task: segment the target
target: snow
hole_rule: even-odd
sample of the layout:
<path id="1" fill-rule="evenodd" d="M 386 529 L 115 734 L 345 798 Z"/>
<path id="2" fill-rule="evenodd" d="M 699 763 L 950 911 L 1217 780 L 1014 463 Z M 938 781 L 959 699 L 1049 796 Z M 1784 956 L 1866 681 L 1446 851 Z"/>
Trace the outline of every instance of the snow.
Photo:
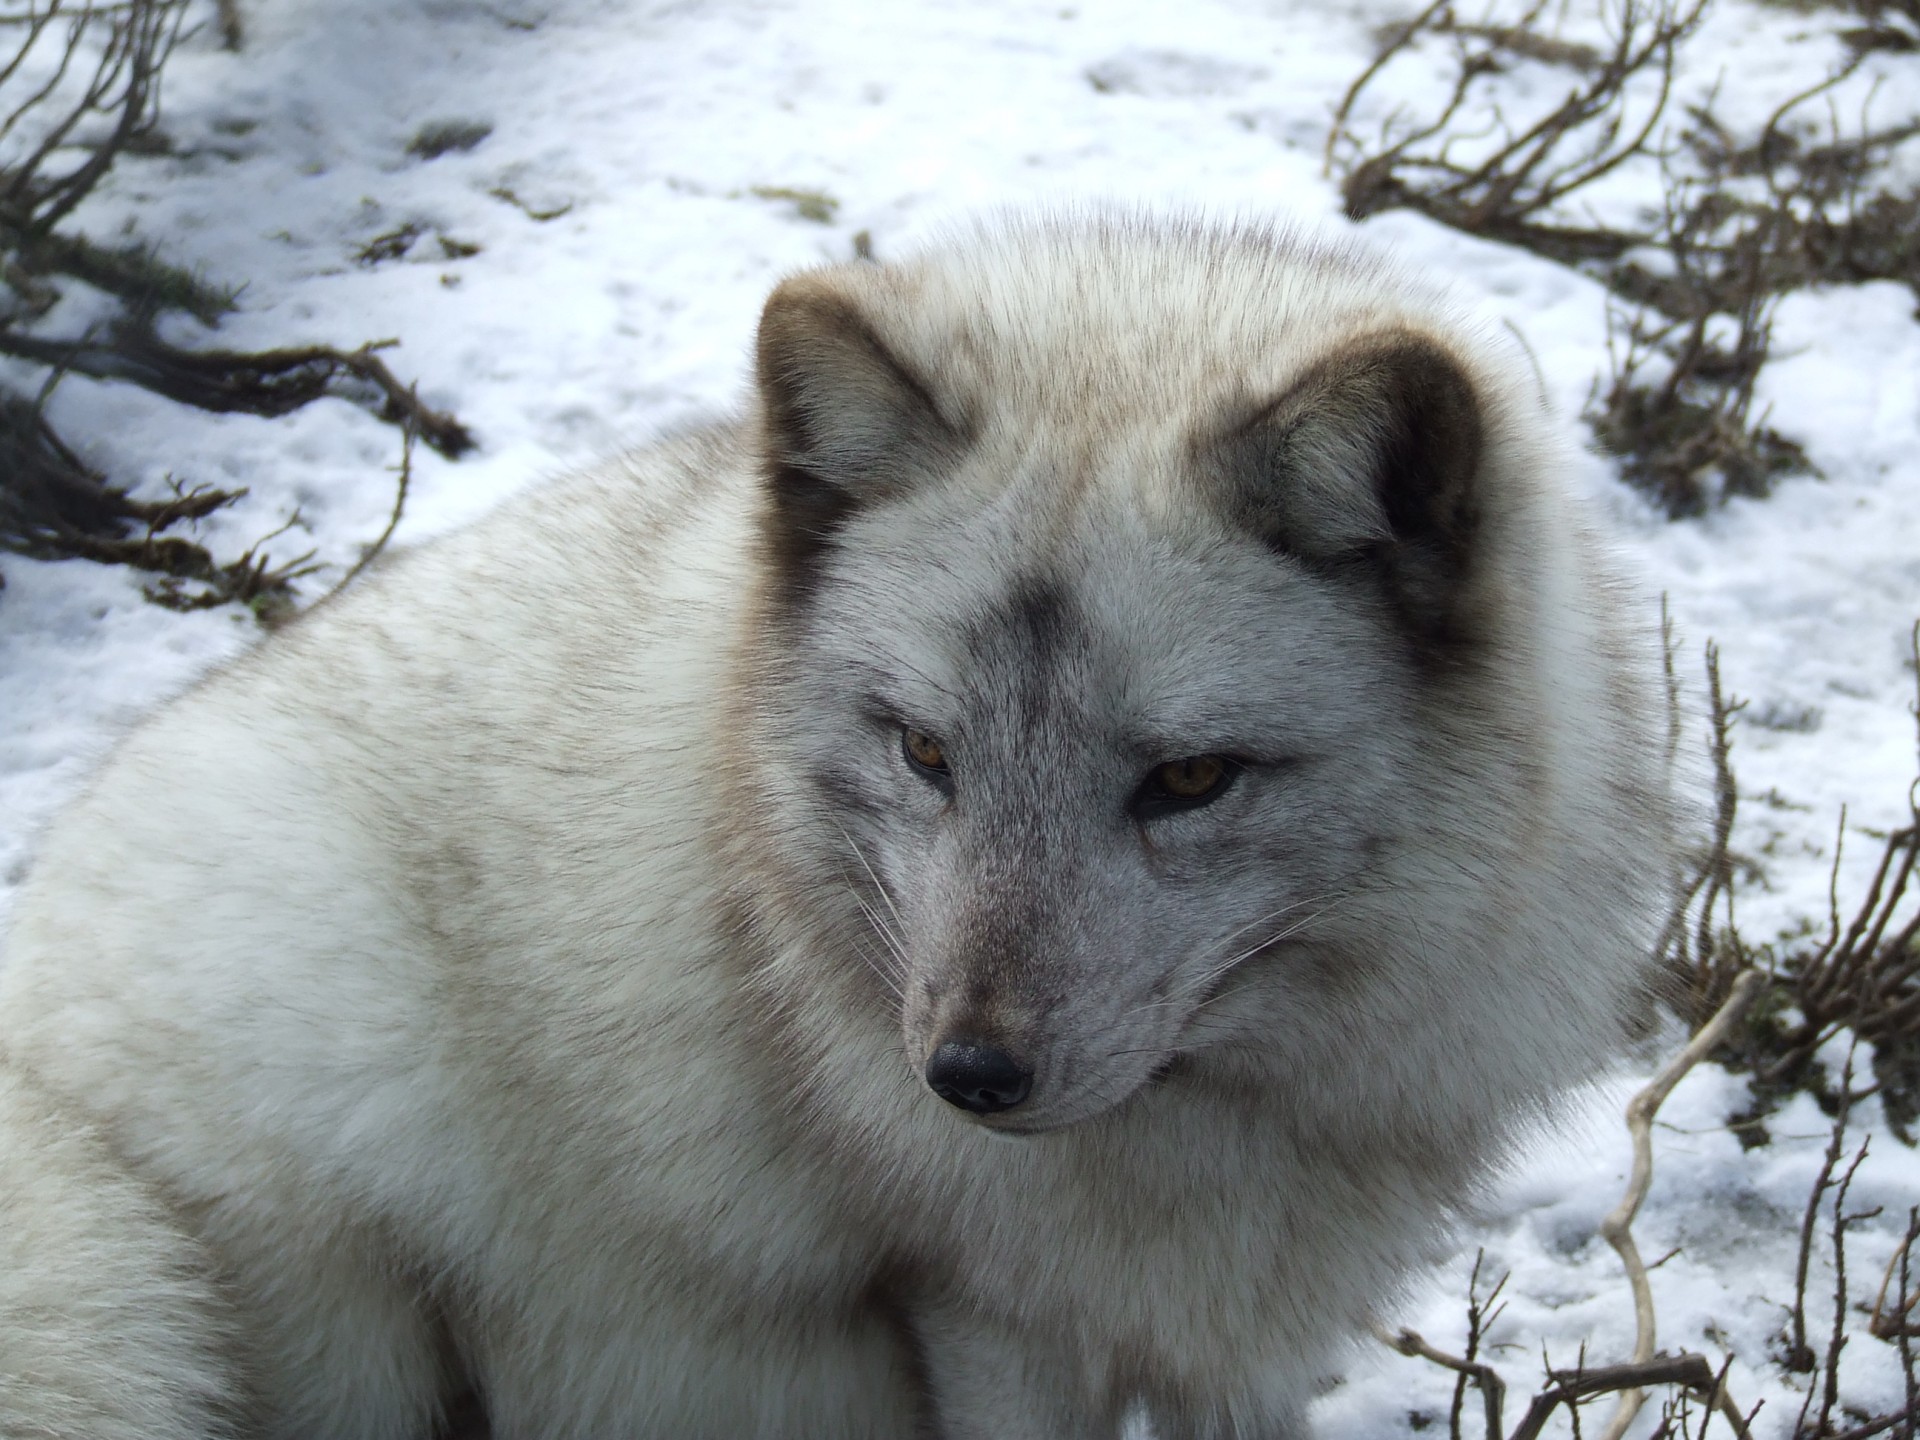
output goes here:
<path id="1" fill-rule="evenodd" d="M 92 234 L 147 236 L 215 280 L 246 283 L 239 311 L 214 332 L 171 320 L 173 340 L 237 347 L 400 339 L 388 363 L 476 429 L 479 452 L 454 464 L 421 449 L 397 546 L 422 543 L 548 475 L 738 403 L 757 306 L 782 272 L 850 254 L 861 231 L 882 259 L 983 210 L 1090 199 L 1345 226 L 1321 162 L 1329 117 L 1397 7 L 1288 0 L 981 0 L 942 5 L 844 0 L 717 0 L 709 4 L 560 0 L 279 0 L 248 6 L 245 52 L 220 51 L 209 26 L 187 42 L 167 71 L 168 156 L 126 158 L 75 219 Z M 1760 396 L 1770 424 L 1803 445 L 1820 472 L 1688 523 L 1658 519 L 1594 457 L 1585 474 L 1653 606 L 1668 596 L 1695 709 L 1700 645 L 1717 641 L 1727 687 L 1750 702 L 1734 735 L 1743 803 L 1734 849 L 1758 868 L 1740 906 L 1750 940 L 1823 925 L 1839 809 L 1849 807 L 1841 893 L 1863 881 L 1916 773 L 1910 629 L 1920 614 L 1920 329 L 1907 288 L 1872 284 L 1794 295 L 1781 304 Z M 1709 1065 L 1687 1076 L 1659 1117 L 1654 1185 L 1636 1230 L 1658 1300 L 1662 1343 L 1732 1357 L 1731 1386 L 1763 1437 L 1788 1435 L 1807 1381 L 1775 1363 L 1801 1215 L 1830 1124 L 1803 1094 L 1769 1122 L 1770 1144 L 1744 1150 L 1726 1122 L 1747 1104 L 1746 1082 Z M 138 578 L 82 564 L 5 558 L 0 606 L 0 915 L 42 825 L 117 736 L 163 698 L 260 638 L 251 616 L 232 610 L 178 615 L 143 602 Z M 1467 1273 L 1482 1250 L 1482 1289 L 1509 1273 L 1492 1352 L 1523 1404 L 1545 1349 L 1556 1365 L 1625 1359 L 1634 1319 L 1618 1261 L 1593 1230 L 1623 1190 L 1630 1155 L 1620 1107 L 1679 1037 L 1667 1034 L 1540 1136 L 1491 1191 L 1464 1246 L 1392 1316 L 1447 1350 L 1461 1345 Z M 231 555 L 299 512 L 276 557 L 312 548 L 326 567 L 305 592 L 321 594 L 380 531 L 392 506 L 398 436 L 361 409 L 332 400 L 276 420 L 193 413 L 123 387 L 68 378 L 51 400 L 51 418 L 99 467 L 153 495 L 175 480 L 250 488 L 247 501 L 204 526 L 207 543 Z M 1464 304 L 1522 336 L 1559 407 L 1577 416 L 1604 365 L 1609 303 L 1603 287 L 1558 265 L 1398 212 L 1358 226 L 1363 237 L 1449 279 Z M 1721 0 L 1678 80 L 1682 99 L 1716 90 L 1728 123 L 1752 126 L 1839 55 L 1822 16 Z M 1453 1377 L 1375 1345 L 1358 1349 L 1317 1410 L 1327 1436 L 1400 1436 L 1420 1413 L 1444 1430 Z M 1886 1210 L 1854 1235 L 1854 1294 L 1875 1283 L 1920 1187 L 1920 1164 L 1868 1100 L 1854 1118 L 1871 1143 L 1850 1203 Z M 1844 1352 L 1843 1391 L 1860 1406 L 1898 1408 L 1894 1351 L 1861 1335 Z M 1413 56 L 1355 111 L 1360 133 L 1435 94 L 1438 51 Z M 1624 166 L 1596 202 L 1631 209 L 1658 201 L 1652 173 Z M 1822 1244 L 1809 1288 L 1809 1328 L 1824 1338 L 1832 1301 Z M 1882 55 L 1834 95 L 1841 114 L 1894 74 Z M 420 232 L 403 257 L 372 265 L 355 258 L 369 242 L 411 225 Z M 408 146 L 433 128 L 485 137 L 429 159 Z M 1515 95 L 1556 97 L 1556 71 L 1529 65 Z M 1911 83 L 1876 94 L 1875 122 L 1893 123 Z"/>

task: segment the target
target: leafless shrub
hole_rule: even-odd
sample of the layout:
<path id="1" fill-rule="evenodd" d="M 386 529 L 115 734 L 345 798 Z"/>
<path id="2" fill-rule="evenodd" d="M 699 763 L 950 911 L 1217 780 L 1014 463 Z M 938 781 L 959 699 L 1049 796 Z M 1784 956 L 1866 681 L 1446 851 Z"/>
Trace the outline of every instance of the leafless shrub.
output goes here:
<path id="1" fill-rule="evenodd" d="M 1920 279 L 1920 241 L 1910 225 L 1920 198 L 1881 185 L 1891 152 L 1920 134 L 1920 124 L 1874 127 L 1867 102 L 1849 124 L 1829 108 L 1824 128 L 1803 121 L 1808 108 L 1859 70 L 1864 50 L 1817 83 L 1783 100 L 1757 134 L 1742 142 L 1714 116 L 1712 98 L 1686 107 L 1687 124 L 1667 134 L 1675 64 L 1703 17 L 1707 0 L 1609 0 L 1602 8 L 1614 41 L 1604 54 L 1543 27 L 1550 7 L 1536 0 L 1512 23 L 1462 22 L 1449 0 L 1437 0 L 1412 19 L 1387 30 L 1377 57 L 1351 85 L 1336 112 L 1326 148 L 1327 169 L 1339 171 L 1349 213 L 1356 219 L 1386 208 L 1413 208 L 1458 229 L 1520 245 L 1563 262 L 1584 264 L 1623 296 L 1685 320 L 1703 311 L 1738 315 L 1752 293 L 1768 295 L 1819 280 Z M 1350 126 L 1355 103 L 1394 60 L 1424 42 L 1444 39 L 1452 46 L 1450 95 L 1433 116 L 1412 120 L 1396 109 L 1373 136 L 1361 137 Z M 1575 224 L 1565 202 L 1636 158 L 1668 168 L 1666 212 L 1652 223 L 1637 218 Z M 1505 114 L 1500 83 L 1518 57 L 1572 69 L 1575 79 L 1557 105 L 1523 125 Z M 1855 8 L 1883 28 L 1895 7 L 1864 0 Z M 1649 270 L 1630 251 L 1671 252 L 1669 267 Z"/>
<path id="2" fill-rule="evenodd" d="M 0 63 L 0 87 L 17 81 L 32 88 L 0 120 L 0 141 L 18 147 L 0 166 L 0 225 L 25 236 L 47 233 L 82 201 L 124 148 L 154 133 L 159 117 L 159 79 L 162 66 L 180 36 L 187 0 L 134 0 L 73 4 L 13 0 L 0 11 L 0 24 L 13 32 L 17 48 L 10 59 Z M 87 134 L 97 124 L 103 133 Z"/>
<path id="3" fill-rule="evenodd" d="M 1851 1049 L 1843 1066 L 1827 1147 L 1810 1191 L 1800 1228 L 1793 1302 L 1781 1340 L 1780 1364 L 1787 1370 L 1808 1376 L 1806 1393 L 1792 1432 L 1794 1440 L 1864 1440 L 1879 1435 L 1911 1440 L 1920 1421 L 1920 1380 L 1911 1343 L 1914 1331 L 1908 1319 L 1915 1301 L 1910 1259 L 1913 1241 L 1920 1232 L 1920 1211 L 1910 1211 L 1904 1239 L 1892 1255 L 1865 1330 L 1868 1337 L 1896 1345 L 1902 1367 L 1905 1393 L 1899 1409 L 1878 1414 L 1842 1408 L 1839 1371 L 1842 1352 L 1859 1335 L 1848 1277 L 1848 1235 L 1852 1229 L 1880 1215 L 1880 1208 L 1852 1212 L 1846 1205 L 1853 1181 L 1870 1150 L 1868 1138 L 1850 1146 L 1849 1127 L 1853 1106 L 1864 1094 L 1854 1089 L 1854 1057 Z M 1807 1289 L 1813 1250 L 1823 1216 L 1833 1278 L 1832 1318 L 1823 1347 L 1817 1352 L 1810 1342 L 1807 1314 Z M 1836 1410 L 1855 1423 L 1837 1429 Z M 1887 1301 L 1897 1273 L 1898 1287 L 1890 1309 Z"/>
<path id="4" fill-rule="evenodd" d="M 1885 836 L 1879 861 L 1867 885 L 1850 906 L 1843 906 L 1839 892 L 1841 848 L 1847 826 L 1843 811 L 1830 883 L 1828 927 L 1821 941 L 1772 957 L 1773 992 L 1748 1029 L 1723 1058 L 1733 1067 L 1751 1071 L 1755 1101 L 1754 1124 L 1783 1096 L 1810 1087 L 1830 1108 L 1844 1104 L 1844 1097 L 1825 1094 L 1814 1056 L 1829 1041 L 1846 1032 L 1871 1044 L 1878 1092 L 1891 1127 L 1911 1144 L 1915 1119 L 1920 1117 L 1920 887 L 1915 874 L 1920 857 L 1920 781 L 1907 794 L 1908 821 Z M 1920 626 L 1916 626 L 1912 642 L 1920 664 Z"/>
<path id="5" fill-rule="evenodd" d="M 210 327 L 234 306 L 234 294 L 164 260 L 144 242 L 107 246 L 62 227 L 121 155 L 166 150 L 159 127 L 161 69 L 183 35 L 190 0 L 0 0 L 0 354 L 39 368 L 44 380 L 31 396 L 0 386 L 0 549 L 41 558 L 78 558 L 128 566 L 157 576 L 147 593 L 161 603 L 186 609 L 238 600 L 268 619 L 291 607 L 293 582 L 314 570 L 310 554 L 275 564 L 262 547 L 297 524 L 297 516 L 235 559 L 221 560 L 180 532 L 239 499 L 244 492 L 183 485 L 162 501 L 138 500 L 91 467 L 47 419 L 46 402 L 67 374 L 132 384 L 185 405 L 208 411 L 279 415 L 330 395 L 361 404 L 406 432 L 451 457 L 472 446 L 472 437 L 455 418 L 424 406 L 377 353 L 392 341 L 348 350 L 313 345 L 258 352 L 182 347 L 162 339 L 155 323 L 166 310 L 184 311 Z M 47 334 L 42 323 L 73 283 L 115 299 L 118 311 L 77 334 Z M 238 8 L 223 4 L 217 14 L 230 46 L 238 44 Z"/>
<path id="6" fill-rule="evenodd" d="M 1601 55 L 1540 30 L 1547 0 L 1535 0 L 1512 25 L 1462 23 L 1449 0 L 1437 0 L 1412 20 L 1392 31 L 1377 58 L 1352 84 L 1336 112 L 1327 147 L 1328 168 L 1341 170 L 1346 211 L 1355 219 L 1389 208 L 1412 208 L 1461 230 L 1517 244 L 1561 261 L 1613 260 L 1642 238 L 1626 232 L 1575 223 L 1563 213 L 1566 199 L 1646 151 L 1668 106 L 1678 49 L 1700 23 L 1707 0 L 1609 0 L 1604 9 L 1613 41 Z M 1452 91 L 1435 116 L 1413 122 L 1391 115 L 1377 134 L 1363 141 L 1348 126 L 1357 99 L 1392 60 L 1428 35 L 1452 41 Z M 1557 105 L 1526 123 L 1508 118 L 1494 82 L 1515 55 L 1577 65 L 1577 77 Z"/>
<path id="7" fill-rule="evenodd" d="M 1869 98 L 1845 121 L 1830 99 L 1873 49 L 1899 48 L 1913 1 L 1854 0 L 1865 26 L 1839 31 L 1853 56 L 1818 83 L 1784 99 L 1755 136 L 1735 137 L 1715 117 L 1712 96 L 1684 108 L 1684 123 L 1669 124 L 1676 62 L 1701 21 L 1706 0 L 1614 0 L 1604 8 L 1612 45 L 1598 50 L 1564 39 L 1551 28 L 1559 12 L 1536 0 L 1510 24 L 1462 21 L 1448 0 L 1437 1 L 1385 34 L 1379 55 L 1348 89 L 1328 137 L 1327 165 L 1340 172 L 1347 208 L 1357 218 L 1388 207 L 1412 208 L 1467 232 L 1518 245 L 1601 278 L 1626 305 L 1610 326 L 1609 365 L 1587 414 L 1600 442 L 1621 459 L 1625 477 L 1674 518 L 1700 514 L 1731 495 L 1764 496 L 1779 477 L 1813 470 L 1802 449 L 1755 413 L 1754 386 L 1770 352 L 1773 309 L 1781 293 L 1813 283 L 1897 279 L 1920 291 L 1920 193 L 1891 182 L 1893 152 L 1920 136 L 1920 123 L 1875 127 Z M 1356 102 L 1397 58 L 1441 43 L 1451 47 L 1451 84 L 1434 112 L 1414 119 L 1397 110 L 1369 137 L 1352 128 Z M 1591 211 L 1595 183 L 1630 161 L 1661 167 L 1665 200 L 1659 215 L 1601 219 Z M 1561 101 L 1525 123 L 1507 117 L 1503 76 L 1520 60 L 1557 65 L 1572 74 Z"/>
<path id="8" fill-rule="evenodd" d="M 1781 101 L 1754 137 L 1741 142 L 1714 115 L 1712 99 L 1688 108 L 1689 124 L 1679 133 L 1676 160 L 1684 166 L 1684 180 L 1668 179 L 1669 209 L 1660 233 L 1661 244 L 1686 250 L 1693 263 L 1675 287 L 1627 266 L 1611 278 L 1615 289 L 1628 296 L 1644 285 L 1647 299 L 1670 315 L 1683 316 L 1702 306 L 1733 313 L 1749 292 L 1777 293 L 1816 283 L 1851 283 L 1882 278 L 1920 283 L 1920 240 L 1909 228 L 1917 202 L 1913 191 L 1888 188 L 1889 163 L 1899 149 L 1920 136 L 1920 122 L 1876 126 L 1871 113 L 1878 88 L 1870 89 L 1855 115 L 1845 119 L 1832 100 L 1833 92 L 1861 68 L 1866 52 L 1858 52 L 1819 81 Z"/>
<path id="9" fill-rule="evenodd" d="M 1866 107 L 1849 127 L 1831 110 L 1824 131 L 1797 123 L 1796 116 L 1857 71 L 1863 51 L 1817 83 L 1783 101 L 1751 141 L 1738 143 L 1714 116 L 1711 100 L 1691 108 L 1675 154 L 1662 156 L 1666 204 L 1647 244 L 1625 253 L 1604 274 L 1609 286 L 1639 309 L 1613 326 L 1606 391 L 1588 412 L 1598 440 L 1621 459 L 1625 477 L 1675 517 L 1701 513 L 1725 497 L 1765 495 L 1779 476 L 1813 470 L 1801 448 L 1753 415 L 1754 385 L 1770 351 L 1772 311 L 1779 294 L 1808 285 L 1894 278 L 1920 288 L 1920 196 L 1875 187 L 1893 150 L 1920 134 L 1920 125 L 1874 128 Z"/>
<path id="10" fill-rule="evenodd" d="M 1725 698 L 1710 654 L 1713 751 L 1718 799 L 1712 836 L 1681 894 L 1689 919 L 1669 925 L 1659 951 L 1684 1015 L 1701 1016 L 1725 993 L 1731 976 L 1758 965 L 1769 979 L 1747 1023 L 1717 1051 L 1716 1060 L 1749 1076 L 1751 1108 L 1732 1122 L 1744 1145 L 1767 1144 L 1766 1118 L 1789 1096 L 1805 1089 L 1831 1112 L 1850 1102 L 1832 1090 L 1815 1054 L 1843 1033 L 1871 1043 L 1876 1091 L 1891 1129 L 1904 1141 L 1914 1144 L 1920 1113 L 1920 868 L 1920 780 L 1906 792 L 1907 821 L 1881 837 L 1881 855 L 1871 877 L 1851 903 L 1843 903 L 1839 884 L 1847 815 L 1842 812 L 1830 880 L 1828 925 L 1820 940 L 1756 952 L 1745 944 L 1734 922 L 1732 899 L 1737 862 L 1728 847 L 1736 800 L 1729 757 L 1729 730 L 1741 704 Z M 1920 625 L 1910 638 L 1920 673 Z"/>
<path id="11" fill-rule="evenodd" d="M 1600 445 L 1619 459 L 1623 477 L 1674 519 L 1702 514 L 1731 496 L 1765 496 L 1779 477 L 1813 469 L 1802 447 L 1753 417 L 1754 386 L 1770 349 L 1772 298 L 1755 287 L 1741 298 L 1739 311 L 1730 318 L 1704 309 L 1677 321 L 1648 308 L 1630 316 L 1610 315 L 1606 387 L 1589 406 L 1587 418 Z"/>

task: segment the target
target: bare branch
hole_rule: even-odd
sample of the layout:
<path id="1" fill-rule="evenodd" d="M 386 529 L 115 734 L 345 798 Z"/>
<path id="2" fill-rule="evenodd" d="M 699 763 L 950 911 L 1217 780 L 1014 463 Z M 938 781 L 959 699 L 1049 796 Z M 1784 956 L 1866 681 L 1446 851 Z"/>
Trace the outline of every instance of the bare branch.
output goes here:
<path id="1" fill-rule="evenodd" d="M 122 324 L 105 336 L 63 341 L 15 333 L 0 326 L 0 352 L 99 379 L 124 380 L 171 399 L 208 411 L 277 415 L 297 409 L 324 395 L 339 395 L 376 409 L 383 419 L 412 425 L 432 448 L 455 459 L 475 444 L 470 431 L 451 415 L 424 406 L 411 386 L 403 385 L 377 353 L 395 342 L 373 342 L 348 352 L 328 346 L 305 346 L 266 351 L 188 350 L 165 343 L 145 324 Z"/>
<path id="2" fill-rule="evenodd" d="M 1576 1372 L 1555 1372 L 1549 1377 L 1558 1383 L 1537 1396 L 1509 1440 L 1537 1440 L 1555 1409 L 1564 1403 L 1571 1408 L 1578 1400 L 1611 1393 L 1626 1396 L 1643 1395 L 1645 1386 L 1679 1384 L 1707 1397 L 1722 1394 L 1722 1377 L 1717 1375 L 1705 1358 L 1697 1354 L 1683 1354 Z M 1738 1432 L 1744 1437 L 1747 1433 L 1744 1417 L 1734 1417 Z"/>
<path id="3" fill-rule="evenodd" d="M 1727 999 L 1677 1056 L 1673 1057 L 1627 1105 L 1626 1118 L 1633 1145 L 1633 1162 L 1626 1194 L 1602 1222 L 1598 1231 L 1620 1256 L 1628 1276 L 1635 1306 L 1636 1330 L 1633 1363 L 1643 1365 L 1653 1361 L 1656 1341 L 1654 1308 L 1651 1290 L 1631 1229 L 1652 1179 L 1651 1129 L 1654 1116 L 1674 1086 L 1739 1024 L 1764 985 L 1765 975 L 1750 968 L 1734 981 Z M 1603 1440 L 1620 1440 L 1643 1404 L 1644 1388 L 1624 1388 Z M 1731 1422 L 1736 1414 L 1729 1400 L 1725 1406 Z"/>
<path id="4" fill-rule="evenodd" d="M 1485 1413 L 1486 1434 L 1490 1440 L 1500 1440 L 1503 1435 L 1502 1412 L 1506 1388 L 1503 1379 L 1491 1366 L 1477 1361 L 1453 1356 L 1434 1347 L 1416 1332 L 1406 1328 L 1392 1333 L 1377 1327 L 1375 1333 L 1380 1340 L 1403 1355 L 1425 1359 L 1473 1380 L 1481 1390 Z"/>
<path id="5" fill-rule="evenodd" d="M 361 556 L 347 572 L 336 587 L 336 591 L 345 589 L 384 551 L 402 518 L 412 479 L 412 462 L 416 432 L 411 422 L 403 426 L 403 440 L 401 460 L 398 469 L 395 500 L 387 525 L 379 536 L 363 552 Z"/>

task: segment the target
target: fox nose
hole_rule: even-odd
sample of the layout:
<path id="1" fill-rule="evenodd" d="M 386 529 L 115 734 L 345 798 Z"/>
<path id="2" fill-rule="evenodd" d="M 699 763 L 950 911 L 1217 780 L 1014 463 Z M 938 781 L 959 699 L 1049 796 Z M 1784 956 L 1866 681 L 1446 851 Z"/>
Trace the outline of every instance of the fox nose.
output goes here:
<path id="1" fill-rule="evenodd" d="M 941 1098 L 972 1113 L 982 1115 L 1009 1110 L 1021 1104 L 1030 1093 L 1032 1073 L 1022 1068 L 1004 1051 L 990 1045 L 949 1040 L 937 1047 L 926 1065 L 925 1078 L 931 1089 Z"/>

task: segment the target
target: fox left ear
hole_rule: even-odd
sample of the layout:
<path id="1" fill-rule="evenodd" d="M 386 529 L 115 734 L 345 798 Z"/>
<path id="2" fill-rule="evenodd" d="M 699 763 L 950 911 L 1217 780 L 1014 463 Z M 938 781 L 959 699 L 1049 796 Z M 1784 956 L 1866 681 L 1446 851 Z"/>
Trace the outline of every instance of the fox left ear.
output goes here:
<path id="1" fill-rule="evenodd" d="M 1459 599 L 1471 567 L 1480 519 L 1478 478 L 1484 447 L 1484 419 L 1478 395 L 1458 361 L 1433 340 L 1413 332 L 1395 332 L 1360 340 L 1319 363 L 1245 423 L 1211 443 L 1216 465 L 1224 465 L 1230 504 L 1237 518 L 1276 550 L 1312 564 L 1368 567 L 1380 577 L 1396 610 L 1415 635 L 1433 642 L 1461 638 Z"/>
<path id="2" fill-rule="evenodd" d="M 859 506 L 903 491 L 916 475 L 955 455 L 964 443 L 959 427 L 944 417 L 927 381 L 889 348 L 847 278 L 830 273 L 798 276 L 779 285 L 764 308 L 757 339 L 756 374 L 763 419 L 762 452 L 770 504 L 770 538 L 789 598 L 805 592 L 817 574 L 819 559 L 846 518 Z"/>

